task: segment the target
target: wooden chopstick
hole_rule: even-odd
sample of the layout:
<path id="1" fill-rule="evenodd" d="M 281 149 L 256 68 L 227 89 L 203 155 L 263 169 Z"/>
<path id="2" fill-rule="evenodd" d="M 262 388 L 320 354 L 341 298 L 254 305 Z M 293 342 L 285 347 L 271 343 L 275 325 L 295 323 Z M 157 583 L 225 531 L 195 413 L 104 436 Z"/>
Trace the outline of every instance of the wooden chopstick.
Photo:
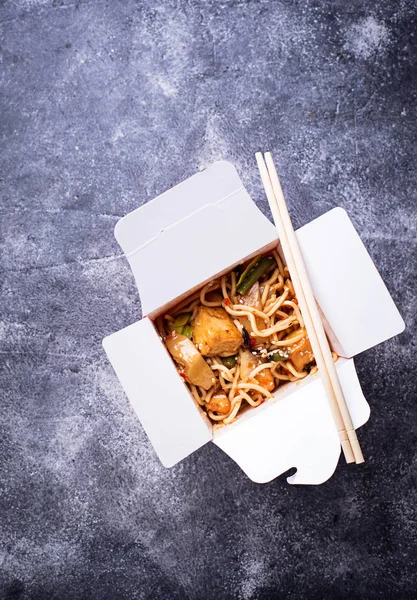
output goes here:
<path id="1" fill-rule="evenodd" d="M 364 462 L 364 458 L 358 440 L 332 357 L 331 352 L 311 286 L 295 233 L 291 221 L 276 169 L 271 155 L 268 151 L 265 156 L 268 171 L 281 218 L 293 258 L 298 277 L 306 303 L 307 310 L 311 319 L 322 354 L 327 372 L 331 382 L 339 411 L 357 464 Z"/>
<path id="2" fill-rule="evenodd" d="M 284 198 L 277 173 L 270 153 L 265 153 L 268 169 L 261 153 L 257 153 L 256 157 L 267 197 L 279 236 L 284 254 L 294 286 L 320 375 L 322 379 L 336 425 L 346 462 L 362 463 L 364 460 L 332 358 L 330 350 L 302 257 Z"/>

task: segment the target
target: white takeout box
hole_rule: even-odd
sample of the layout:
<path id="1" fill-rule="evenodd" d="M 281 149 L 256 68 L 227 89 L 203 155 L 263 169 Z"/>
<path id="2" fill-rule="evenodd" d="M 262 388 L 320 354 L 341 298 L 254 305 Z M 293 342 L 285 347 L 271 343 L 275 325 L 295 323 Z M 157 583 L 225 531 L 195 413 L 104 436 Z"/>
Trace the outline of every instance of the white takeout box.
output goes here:
<path id="1" fill-rule="evenodd" d="M 115 235 L 129 262 L 139 288 L 144 318 L 102 340 L 105 351 L 163 466 L 171 467 L 211 440 L 234 460 L 253 481 L 261 483 L 270 481 L 294 466 L 298 471 L 287 480 L 293 484 L 319 484 L 328 479 L 335 470 L 340 454 L 339 439 L 319 374 L 279 387 L 272 398 L 256 408 L 247 408 L 231 425 L 214 427 L 194 399 L 178 373 L 173 361 L 159 337 L 153 320 L 210 280 L 249 258 L 277 246 L 278 240 L 276 229 L 259 210 L 248 195 L 233 165 L 227 162 L 217 162 L 124 217 L 116 224 Z M 404 323 L 389 293 L 345 211 L 337 207 L 298 230 L 297 236 L 327 333 L 334 349 L 342 357 L 335 363 L 355 429 L 364 424 L 369 418 L 370 410 L 361 390 L 352 357 L 357 354 L 403 331 Z"/>

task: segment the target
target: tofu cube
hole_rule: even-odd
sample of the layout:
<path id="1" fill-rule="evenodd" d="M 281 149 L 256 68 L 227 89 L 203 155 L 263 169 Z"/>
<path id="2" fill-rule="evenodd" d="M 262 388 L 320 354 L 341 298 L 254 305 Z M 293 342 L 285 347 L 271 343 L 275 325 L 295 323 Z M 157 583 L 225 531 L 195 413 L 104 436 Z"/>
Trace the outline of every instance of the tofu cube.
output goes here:
<path id="1" fill-rule="evenodd" d="M 242 336 L 227 313 L 223 308 L 213 308 L 200 305 L 193 323 L 193 340 L 197 348 L 203 356 L 231 356 L 237 352 L 242 343 Z"/>

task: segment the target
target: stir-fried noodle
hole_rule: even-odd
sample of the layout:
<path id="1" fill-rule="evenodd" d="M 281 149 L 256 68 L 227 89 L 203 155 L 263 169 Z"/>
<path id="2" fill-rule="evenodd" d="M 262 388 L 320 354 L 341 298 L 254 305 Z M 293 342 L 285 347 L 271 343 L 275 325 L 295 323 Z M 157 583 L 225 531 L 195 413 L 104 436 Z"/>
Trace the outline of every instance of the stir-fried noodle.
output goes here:
<path id="1" fill-rule="evenodd" d="M 167 314 L 157 319 L 158 330 L 173 358 L 180 373 L 198 404 L 203 407 L 213 422 L 231 423 L 242 408 L 248 405 L 256 407 L 272 396 L 272 392 L 285 382 L 302 379 L 317 370 L 309 341 L 288 270 L 277 251 L 269 255 L 256 257 L 245 269 L 231 271 L 220 278 L 210 282 Z"/>

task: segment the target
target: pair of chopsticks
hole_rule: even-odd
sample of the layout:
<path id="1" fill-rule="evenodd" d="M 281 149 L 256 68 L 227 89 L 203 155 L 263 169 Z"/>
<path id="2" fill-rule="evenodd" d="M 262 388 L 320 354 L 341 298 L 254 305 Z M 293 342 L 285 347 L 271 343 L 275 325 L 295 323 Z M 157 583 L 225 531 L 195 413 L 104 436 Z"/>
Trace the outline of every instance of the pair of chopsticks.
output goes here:
<path id="1" fill-rule="evenodd" d="M 318 369 L 323 382 L 340 439 L 342 449 L 347 463 L 357 462 L 357 464 L 365 462 L 340 383 L 315 299 L 313 294 L 304 263 L 286 204 L 276 169 L 271 155 L 268 151 L 264 156 L 258 151 L 256 157 L 262 180 L 286 261 L 294 287 Z"/>

